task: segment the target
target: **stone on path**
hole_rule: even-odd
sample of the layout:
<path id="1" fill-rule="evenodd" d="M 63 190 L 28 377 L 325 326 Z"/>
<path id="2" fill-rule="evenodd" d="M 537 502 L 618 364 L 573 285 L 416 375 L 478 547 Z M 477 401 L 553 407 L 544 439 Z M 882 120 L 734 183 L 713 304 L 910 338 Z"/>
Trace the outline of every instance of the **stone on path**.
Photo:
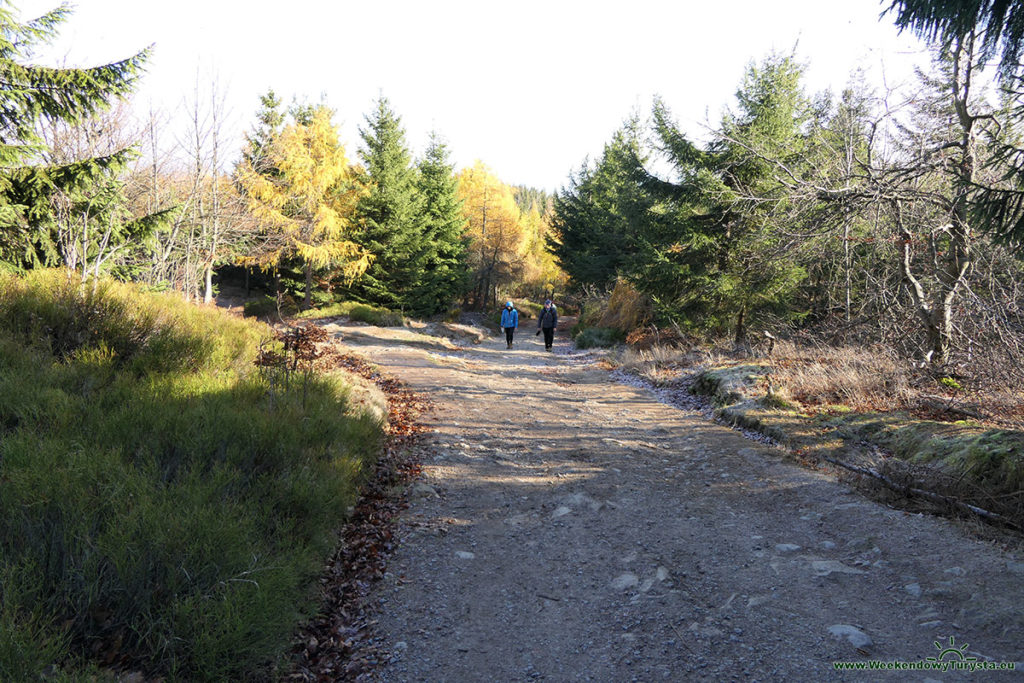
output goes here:
<path id="1" fill-rule="evenodd" d="M 866 574 L 865 571 L 848 566 L 838 561 L 832 560 L 826 560 L 824 561 L 812 561 L 811 564 L 813 570 L 817 576 L 828 576 L 834 573 L 847 574 Z"/>
<path id="2" fill-rule="evenodd" d="M 828 628 L 830 634 L 837 639 L 845 639 L 857 648 L 868 648 L 873 644 L 871 638 L 862 631 L 854 626 L 847 624 L 836 624 Z"/>
<path id="3" fill-rule="evenodd" d="M 636 587 L 639 583 L 639 579 L 636 574 L 630 572 L 626 572 L 615 578 L 611 583 L 612 587 L 618 590 L 625 590 Z"/>
<path id="4" fill-rule="evenodd" d="M 409 489 L 409 496 L 413 499 L 434 498 L 439 497 L 439 495 L 435 488 L 423 482 L 415 482 Z"/>

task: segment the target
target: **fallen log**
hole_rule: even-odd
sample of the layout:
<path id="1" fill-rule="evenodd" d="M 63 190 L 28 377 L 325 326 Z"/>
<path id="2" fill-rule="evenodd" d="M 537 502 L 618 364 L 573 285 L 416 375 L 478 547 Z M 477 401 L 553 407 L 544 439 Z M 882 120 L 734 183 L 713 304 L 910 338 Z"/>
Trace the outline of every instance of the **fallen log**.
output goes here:
<path id="1" fill-rule="evenodd" d="M 988 520 L 1011 527 L 1019 531 L 1024 531 L 1024 527 L 1010 519 L 1002 515 L 936 492 L 909 486 L 898 482 L 872 468 L 850 464 L 828 456 L 823 455 L 819 457 L 830 463 L 861 475 L 870 477 L 883 483 L 889 488 L 909 497 L 914 496 L 921 497 L 966 511 Z"/>

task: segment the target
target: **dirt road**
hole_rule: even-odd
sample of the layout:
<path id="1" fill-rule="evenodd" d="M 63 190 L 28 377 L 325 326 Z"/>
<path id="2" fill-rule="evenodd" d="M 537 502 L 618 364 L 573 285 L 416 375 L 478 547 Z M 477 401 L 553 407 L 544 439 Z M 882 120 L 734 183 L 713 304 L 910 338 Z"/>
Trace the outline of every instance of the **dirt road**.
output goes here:
<path id="1" fill-rule="evenodd" d="M 822 475 L 785 462 L 779 453 L 692 413 L 659 403 L 649 392 L 614 382 L 606 372 L 566 352 L 568 341 L 558 339 L 555 354 L 545 354 L 538 337 L 522 333 L 511 352 L 497 336 L 467 350 L 413 331 L 331 325 L 345 343 L 430 397 L 437 408 L 424 417 L 431 429 L 424 445 L 425 479 L 412 487 L 413 503 L 399 527 L 401 542 L 375 595 L 379 632 L 392 660 L 377 673 L 384 681 L 935 680 L 1024 680 L 1024 559 L 990 542 L 975 540 L 954 522 L 889 509 Z M 1017 672 L 967 674 L 917 669 L 838 672 L 833 662 L 927 663 L 944 665 L 1015 662 Z"/>

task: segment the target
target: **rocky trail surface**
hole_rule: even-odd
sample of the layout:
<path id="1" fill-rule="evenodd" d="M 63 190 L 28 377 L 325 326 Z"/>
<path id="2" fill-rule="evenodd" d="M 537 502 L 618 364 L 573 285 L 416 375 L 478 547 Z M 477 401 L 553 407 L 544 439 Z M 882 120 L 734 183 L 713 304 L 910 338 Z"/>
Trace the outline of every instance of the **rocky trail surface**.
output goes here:
<path id="1" fill-rule="evenodd" d="M 424 477 L 410 488 L 412 502 L 398 525 L 399 542 L 384 578 L 371 594 L 378 641 L 390 658 L 374 675 L 384 681 L 617 681 L 1024 680 L 1024 560 L 1004 543 L 980 540 L 957 522 L 893 509 L 872 501 L 829 476 L 786 462 L 780 453 L 689 411 L 663 404 L 648 390 L 617 382 L 559 337 L 553 355 L 526 329 L 509 351 L 497 336 L 465 348 L 412 330 L 329 324 L 344 345 L 364 355 L 433 401 L 435 408 L 423 416 L 429 431 L 421 441 Z M 1016 672 L 905 669 L 838 671 L 833 662 L 922 663 L 1015 663 Z"/>

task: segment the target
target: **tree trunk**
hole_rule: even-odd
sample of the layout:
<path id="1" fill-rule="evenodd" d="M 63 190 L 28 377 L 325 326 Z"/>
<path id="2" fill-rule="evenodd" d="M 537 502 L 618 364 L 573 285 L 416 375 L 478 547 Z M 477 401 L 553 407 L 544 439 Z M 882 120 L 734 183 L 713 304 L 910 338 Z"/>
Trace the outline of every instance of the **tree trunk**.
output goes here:
<path id="1" fill-rule="evenodd" d="M 852 288 L 851 271 L 850 234 L 850 222 L 848 218 L 844 223 L 844 259 L 845 281 L 845 319 L 848 324 L 851 319 L 851 292 Z"/>
<path id="2" fill-rule="evenodd" d="M 745 344 L 747 335 L 745 324 L 745 309 L 740 309 L 740 310 L 737 316 L 735 333 L 735 337 L 734 341 L 736 345 L 740 345 Z"/>
<path id="3" fill-rule="evenodd" d="M 305 273 L 305 283 L 304 310 L 309 310 L 312 306 L 311 298 L 313 281 L 312 274 L 312 269 L 310 264 L 306 263 L 304 267 Z"/>
<path id="4" fill-rule="evenodd" d="M 213 270 L 212 263 L 209 263 L 206 267 L 204 275 L 204 303 L 209 304 L 213 302 L 212 278 Z"/>

